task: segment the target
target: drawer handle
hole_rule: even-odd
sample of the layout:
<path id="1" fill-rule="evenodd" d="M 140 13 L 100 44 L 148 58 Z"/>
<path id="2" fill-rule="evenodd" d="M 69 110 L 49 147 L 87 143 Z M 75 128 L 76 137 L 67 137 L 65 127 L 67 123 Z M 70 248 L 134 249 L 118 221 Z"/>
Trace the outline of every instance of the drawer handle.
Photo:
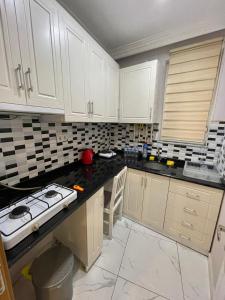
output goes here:
<path id="1" fill-rule="evenodd" d="M 183 221 L 182 220 L 181 225 L 184 227 L 189 228 L 193 230 L 194 229 L 193 224 Z"/>
<path id="2" fill-rule="evenodd" d="M 181 234 L 179 234 L 180 238 L 190 241 L 191 241 L 191 238 Z"/>
<path id="3" fill-rule="evenodd" d="M 199 195 L 189 194 L 191 193 L 186 192 L 186 196 L 191 199 L 198 200 L 199 202 L 200 199 Z"/>
<path id="4" fill-rule="evenodd" d="M 2 295 L 5 291 L 5 286 L 2 274 L 1 269 L 0 272 L 0 295 Z"/>
<path id="5" fill-rule="evenodd" d="M 183 208 L 185 209 L 183 209 L 185 213 L 191 214 L 192 215 L 197 216 L 197 214 L 196 210 L 186 207 Z"/>

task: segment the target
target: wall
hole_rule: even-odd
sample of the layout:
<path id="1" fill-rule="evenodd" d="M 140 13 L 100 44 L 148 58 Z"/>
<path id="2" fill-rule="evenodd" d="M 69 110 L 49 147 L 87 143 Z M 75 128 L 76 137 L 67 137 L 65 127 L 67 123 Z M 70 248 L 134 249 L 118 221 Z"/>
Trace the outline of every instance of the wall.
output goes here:
<path id="1" fill-rule="evenodd" d="M 177 144 L 159 141 L 159 131 L 158 124 L 154 124 L 153 129 L 153 138 L 152 143 L 150 142 L 151 130 L 151 125 L 147 125 L 147 134 L 148 152 L 153 155 L 157 155 L 157 150 L 159 149 L 161 156 L 165 157 L 178 159 L 183 160 L 188 160 L 194 162 L 204 161 L 208 164 L 217 164 L 217 160 L 222 160 L 222 153 L 221 146 L 224 141 L 224 154 L 225 152 L 225 144 L 224 140 L 225 130 L 225 122 L 213 122 L 209 124 L 208 131 L 206 139 L 206 146 L 200 146 L 202 145 L 197 146 L 184 144 L 181 143 Z M 140 131 L 140 135 L 138 134 L 138 130 L 137 125 L 134 129 L 134 124 L 111 124 L 111 147 L 115 147 L 119 149 L 123 149 L 127 146 L 132 147 L 138 147 L 141 151 L 145 139 L 146 127 L 144 126 Z M 220 164 L 224 166 L 224 158 L 222 163 Z"/>
<path id="2" fill-rule="evenodd" d="M 40 121 L 39 117 L 35 116 L 0 116 L 0 181 L 3 183 L 15 184 L 59 167 L 73 162 L 79 159 L 80 152 L 86 147 L 92 147 L 96 152 L 109 146 L 109 135 L 108 133 L 110 125 L 102 123 L 98 124 L 94 123 L 65 123 L 53 122 L 49 123 Z M 57 141 L 58 134 L 64 134 L 66 139 L 61 142 Z"/>

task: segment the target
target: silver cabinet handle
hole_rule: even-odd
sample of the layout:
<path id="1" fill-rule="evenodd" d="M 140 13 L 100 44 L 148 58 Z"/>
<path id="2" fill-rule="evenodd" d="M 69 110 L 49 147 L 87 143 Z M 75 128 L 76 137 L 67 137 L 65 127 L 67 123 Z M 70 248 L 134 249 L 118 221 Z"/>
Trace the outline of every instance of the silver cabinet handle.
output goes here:
<path id="1" fill-rule="evenodd" d="M 196 200 L 200 200 L 200 199 L 199 195 L 189 194 L 191 193 L 186 192 L 186 196 L 189 198 Z"/>
<path id="2" fill-rule="evenodd" d="M 90 101 L 88 101 L 87 106 L 88 114 L 92 113 L 91 112 L 90 107 Z"/>
<path id="3" fill-rule="evenodd" d="M 1 270 L 0 271 L 0 295 L 2 295 L 5 291 L 5 286 L 3 276 Z"/>
<path id="4" fill-rule="evenodd" d="M 192 215 L 197 216 L 197 214 L 196 210 L 186 207 L 183 208 L 183 209 L 185 213 L 191 214 Z"/>
<path id="5" fill-rule="evenodd" d="M 33 88 L 31 80 L 31 70 L 29 67 L 25 73 L 27 81 L 27 89 L 29 92 L 33 92 Z"/>
<path id="6" fill-rule="evenodd" d="M 193 224 L 183 221 L 182 220 L 181 225 L 184 227 L 189 228 L 193 230 L 194 229 Z"/>
<path id="7" fill-rule="evenodd" d="M 94 112 L 94 108 L 93 110 L 94 105 L 93 107 L 93 102 L 91 102 L 91 112 L 93 115 Z"/>
<path id="8" fill-rule="evenodd" d="M 221 239 L 221 233 L 224 232 L 225 234 L 225 226 L 222 225 L 218 225 L 217 230 L 217 238 L 219 242 Z"/>
<path id="9" fill-rule="evenodd" d="M 17 81 L 18 85 L 18 89 L 24 89 L 24 87 L 22 77 L 22 72 L 21 74 L 22 69 L 21 64 L 18 64 L 17 68 L 15 70 Z"/>

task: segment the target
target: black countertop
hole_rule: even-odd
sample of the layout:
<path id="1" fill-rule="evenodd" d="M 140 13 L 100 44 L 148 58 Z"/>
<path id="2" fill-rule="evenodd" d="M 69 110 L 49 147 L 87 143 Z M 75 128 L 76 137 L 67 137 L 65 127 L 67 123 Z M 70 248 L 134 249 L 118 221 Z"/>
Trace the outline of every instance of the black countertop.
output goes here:
<path id="1" fill-rule="evenodd" d="M 77 200 L 71 203 L 68 208 L 66 208 L 60 212 L 40 227 L 38 231 L 31 234 L 14 247 L 6 252 L 8 263 L 11 266 L 49 233 L 54 229 L 77 209 L 111 178 L 115 176 L 126 165 L 131 168 L 156 174 L 199 184 L 224 190 L 225 185 L 222 183 L 215 183 L 193 178 L 187 177 L 183 175 L 183 162 L 176 162 L 175 168 L 171 168 L 163 166 L 157 170 L 149 168 L 151 165 L 144 160 L 138 161 L 136 160 L 124 159 L 122 155 L 118 155 L 112 159 L 96 158 L 92 166 L 84 166 L 79 162 L 68 165 L 52 171 L 23 183 L 19 185 L 24 187 L 39 186 L 45 186 L 51 183 L 57 183 L 67 187 L 71 187 L 75 184 L 81 185 L 84 189 L 84 192 L 78 192 Z M 32 191 L 17 191 L 1 189 L 0 198 L 0 206 L 3 207 L 20 199 L 30 193 Z"/>

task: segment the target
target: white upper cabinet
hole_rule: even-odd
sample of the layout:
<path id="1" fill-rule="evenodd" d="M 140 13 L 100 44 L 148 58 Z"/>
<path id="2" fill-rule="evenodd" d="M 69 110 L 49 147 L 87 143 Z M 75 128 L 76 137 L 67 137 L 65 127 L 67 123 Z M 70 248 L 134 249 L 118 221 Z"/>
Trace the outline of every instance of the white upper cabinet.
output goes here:
<path id="1" fill-rule="evenodd" d="M 24 104 L 26 103 L 24 88 L 24 82 L 22 66 L 22 62 L 20 54 L 19 41 L 16 19 L 16 12 L 13 0 L 0 0 L 0 103 L 9 103 Z M 0 111 L 2 106 L 1 104 L 0 104 Z"/>
<path id="2" fill-rule="evenodd" d="M 88 56 L 86 38 L 85 33 L 76 21 L 72 17 L 65 13 L 63 14 L 61 19 L 60 26 L 62 54 L 63 70 L 63 79 L 65 102 L 65 120 L 70 121 L 85 121 L 88 119 L 88 115 L 90 108 L 90 103 L 88 103 L 87 94 L 87 62 Z"/>
<path id="3" fill-rule="evenodd" d="M 146 62 L 141 64 L 125 68 L 120 70 L 120 121 L 127 123 L 152 123 L 153 119 L 155 96 L 156 77 L 157 69 L 157 59 L 152 61 Z"/>
<path id="4" fill-rule="evenodd" d="M 23 55 L 23 64 L 25 75 L 27 94 L 27 103 L 36 106 L 59 108 L 63 107 L 62 79 L 61 60 L 60 54 L 59 31 L 58 16 L 55 2 L 48 0 L 24 0 L 25 15 L 26 23 L 20 24 L 21 33 L 28 42 L 28 46 L 25 40 L 21 44 Z M 23 2 L 18 0 L 21 6 Z"/>
<path id="5" fill-rule="evenodd" d="M 105 111 L 106 115 L 106 119 L 111 122 L 117 122 L 118 120 L 119 99 L 119 67 L 117 63 L 111 59 L 107 59 L 105 66 L 106 74 L 106 107 Z"/>
<path id="6" fill-rule="evenodd" d="M 98 121 L 99 119 L 103 119 L 105 116 L 105 87 L 106 83 L 105 76 L 105 70 L 104 66 L 105 60 L 104 53 L 97 44 L 91 42 L 90 40 L 89 47 L 89 59 L 88 63 L 89 71 L 88 70 L 89 78 L 89 99 L 90 111 L 92 118 L 93 121 Z"/>

